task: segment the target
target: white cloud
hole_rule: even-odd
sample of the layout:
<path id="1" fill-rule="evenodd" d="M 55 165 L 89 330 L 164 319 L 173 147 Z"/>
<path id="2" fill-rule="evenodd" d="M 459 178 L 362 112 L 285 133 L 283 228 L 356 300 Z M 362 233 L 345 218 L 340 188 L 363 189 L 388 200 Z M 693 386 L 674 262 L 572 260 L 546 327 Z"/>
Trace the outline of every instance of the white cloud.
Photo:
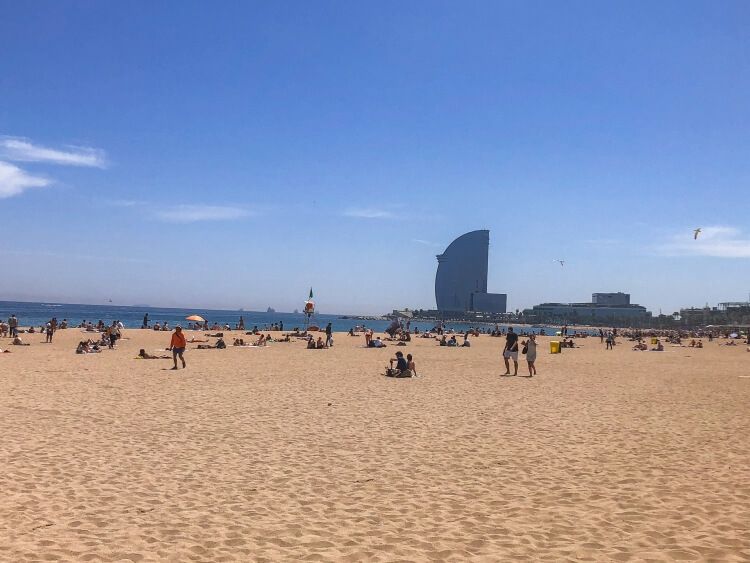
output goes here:
<path id="1" fill-rule="evenodd" d="M 126 257 L 115 254 L 106 256 L 90 255 L 75 254 L 45 251 L 33 251 L 0 249 L 0 255 L 6 255 L 49 258 L 54 258 L 66 260 L 98 261 L 124 263 L 151 263 L 151 261 L 143 259 Z"/>
<path id="2" fill-rule="evenodd" d="M 205 221 L 212 221 L 235 220 L 252 215 L 250 211 L 241 207 L 221 206 L 183 205 L 170 208 L 154 213 L 158 219 L 169 222 L 182 223 Z"/>
<path id="3" fill-rule="evenodd" d="M 87 167 L 106 168 L 107 160 L 104 151 L 90 147 L 66 146 L 66 150 L 53 149 L 33 144 L 26 139 L 13 137 L 0 138 L 0 155 L 7 160 L 25 162 L 43 162 L 61 165 Z"/>
<path id="4" fill-rule="evenodd" d="M 441 247 L 442 245 L 438 243 L 422 239 L 411 239 L 412 241 L 413 242 L 427 246 L 434 247 Z"/>
<path id="5" fill-rule="evenodd" d="M 39 176 L 34 176 L 12 164 L 6 162 L 0 161 L 0 198 L 8 198 L 20 194 L 27 189 L 47 186 L 52 183 L 50 180 Z"/>
<path id="6" fill-rule="evenodd" d="M 109 205 L 117 207 L 135 207 L 140 206 L 147 205 L 147 202 L 139 200 L 114 200 L 109 202 Z"/>
<path id="7" fill-rule="evenodd" d="M 349 208 L 343 212 L 343 215 L 347 217 L 373 219 L 395 219 L 399 217 L 391 212 L 386 210 L 371 208 Z"/>
<path id="8" fill-rule="evenodd" d="M 701 232 L 696 240 L 693 236 L 693 231 L 688 229 L 681 233 L 671 236 L 666 243 L 657 246 L 657 251 L 663 255 L 672 256 L 701 256 L 731 258 L 750 258 L 750 238 L 737 228 L 724 226 L 701 227 Z"/>

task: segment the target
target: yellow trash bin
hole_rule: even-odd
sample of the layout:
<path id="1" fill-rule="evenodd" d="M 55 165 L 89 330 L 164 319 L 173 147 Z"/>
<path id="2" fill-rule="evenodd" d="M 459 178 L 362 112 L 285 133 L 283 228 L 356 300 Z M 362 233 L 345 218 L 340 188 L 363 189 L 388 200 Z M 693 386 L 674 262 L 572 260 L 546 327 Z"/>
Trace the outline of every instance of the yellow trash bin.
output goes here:
<path id="1" fill-rule="evenodd" d="M 652 337 L 651 339 L 651 343 L 652 345 L 656 345 L 658 342 L 658 338 L 656 337 Z"/>
<path id="2" fill-rule="evenodd" d="M 550 353 L 554 354 L 559 353 L 561 353 L 561 346 L 559 341 L 551 341 L 550 344 Z"/>

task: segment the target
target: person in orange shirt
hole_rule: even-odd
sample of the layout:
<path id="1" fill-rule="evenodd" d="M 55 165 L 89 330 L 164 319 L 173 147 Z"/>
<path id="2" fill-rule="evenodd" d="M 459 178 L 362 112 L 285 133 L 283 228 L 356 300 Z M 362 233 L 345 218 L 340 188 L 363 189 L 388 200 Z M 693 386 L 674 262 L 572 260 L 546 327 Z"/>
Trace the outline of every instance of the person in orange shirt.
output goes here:
<path id="1" fill-rule="evenodd" d="M 177 361 L 178 355 L 182 363 L 182 367 L 186 369 L 186 363 L 183 356 L 187 343 L 184 335 L 182 332 L 181 326 L 176 326 L 171 338 L 170 349 L 171 347 L 174 363 L 173 371 L 178 369 Z"/>

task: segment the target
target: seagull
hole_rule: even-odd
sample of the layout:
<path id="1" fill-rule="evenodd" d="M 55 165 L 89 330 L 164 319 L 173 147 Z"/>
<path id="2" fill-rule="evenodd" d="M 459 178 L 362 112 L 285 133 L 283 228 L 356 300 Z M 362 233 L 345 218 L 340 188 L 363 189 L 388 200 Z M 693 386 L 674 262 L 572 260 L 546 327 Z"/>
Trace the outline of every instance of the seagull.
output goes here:
<path id="1" fill-rule="evenodd" d="M 565 261 L 561 259 L 555 259 L 554 262 L 558 262 L 562 268 L 563 266 L 564 268 L 564 263 Z"/>
<path id="2" fill-rule="evenodd" d="M 702 231 L 702 229 L 701 228 L 697 228 L 695 229 L 694 230 L 694 240 L 698 240 L 697 239 L 699 235 Z"/>

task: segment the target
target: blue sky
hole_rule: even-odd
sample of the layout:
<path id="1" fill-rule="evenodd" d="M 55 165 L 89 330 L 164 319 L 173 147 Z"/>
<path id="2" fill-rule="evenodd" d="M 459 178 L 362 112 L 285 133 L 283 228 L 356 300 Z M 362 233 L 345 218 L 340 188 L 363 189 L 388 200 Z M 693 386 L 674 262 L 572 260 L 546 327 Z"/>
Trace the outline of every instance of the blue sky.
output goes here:
<path id="1" fill-rule="evenodd" d="M 301 305 L 311 284 L 323 312 L 380 313 L 395 307 L 434 307 L 435 257 L 453 238 L 471 229 L 491 229 L 489 291 L 508 292 L 511 310 L 546 301 L 583 301 L 594 291 L 626 291 L 654 311 L 747 298 L 750 291 L 750 103 L 750 5 L 745 2 L 374 2 L 199 3 L 195 2 L 1 2 L 0 7 L 0 251 L 4 298 L 99 303 L 111 298 L 116 303 L 290 310 Z M 704 233 L 694 242 L 691 231 L 700 225 Z"/>

